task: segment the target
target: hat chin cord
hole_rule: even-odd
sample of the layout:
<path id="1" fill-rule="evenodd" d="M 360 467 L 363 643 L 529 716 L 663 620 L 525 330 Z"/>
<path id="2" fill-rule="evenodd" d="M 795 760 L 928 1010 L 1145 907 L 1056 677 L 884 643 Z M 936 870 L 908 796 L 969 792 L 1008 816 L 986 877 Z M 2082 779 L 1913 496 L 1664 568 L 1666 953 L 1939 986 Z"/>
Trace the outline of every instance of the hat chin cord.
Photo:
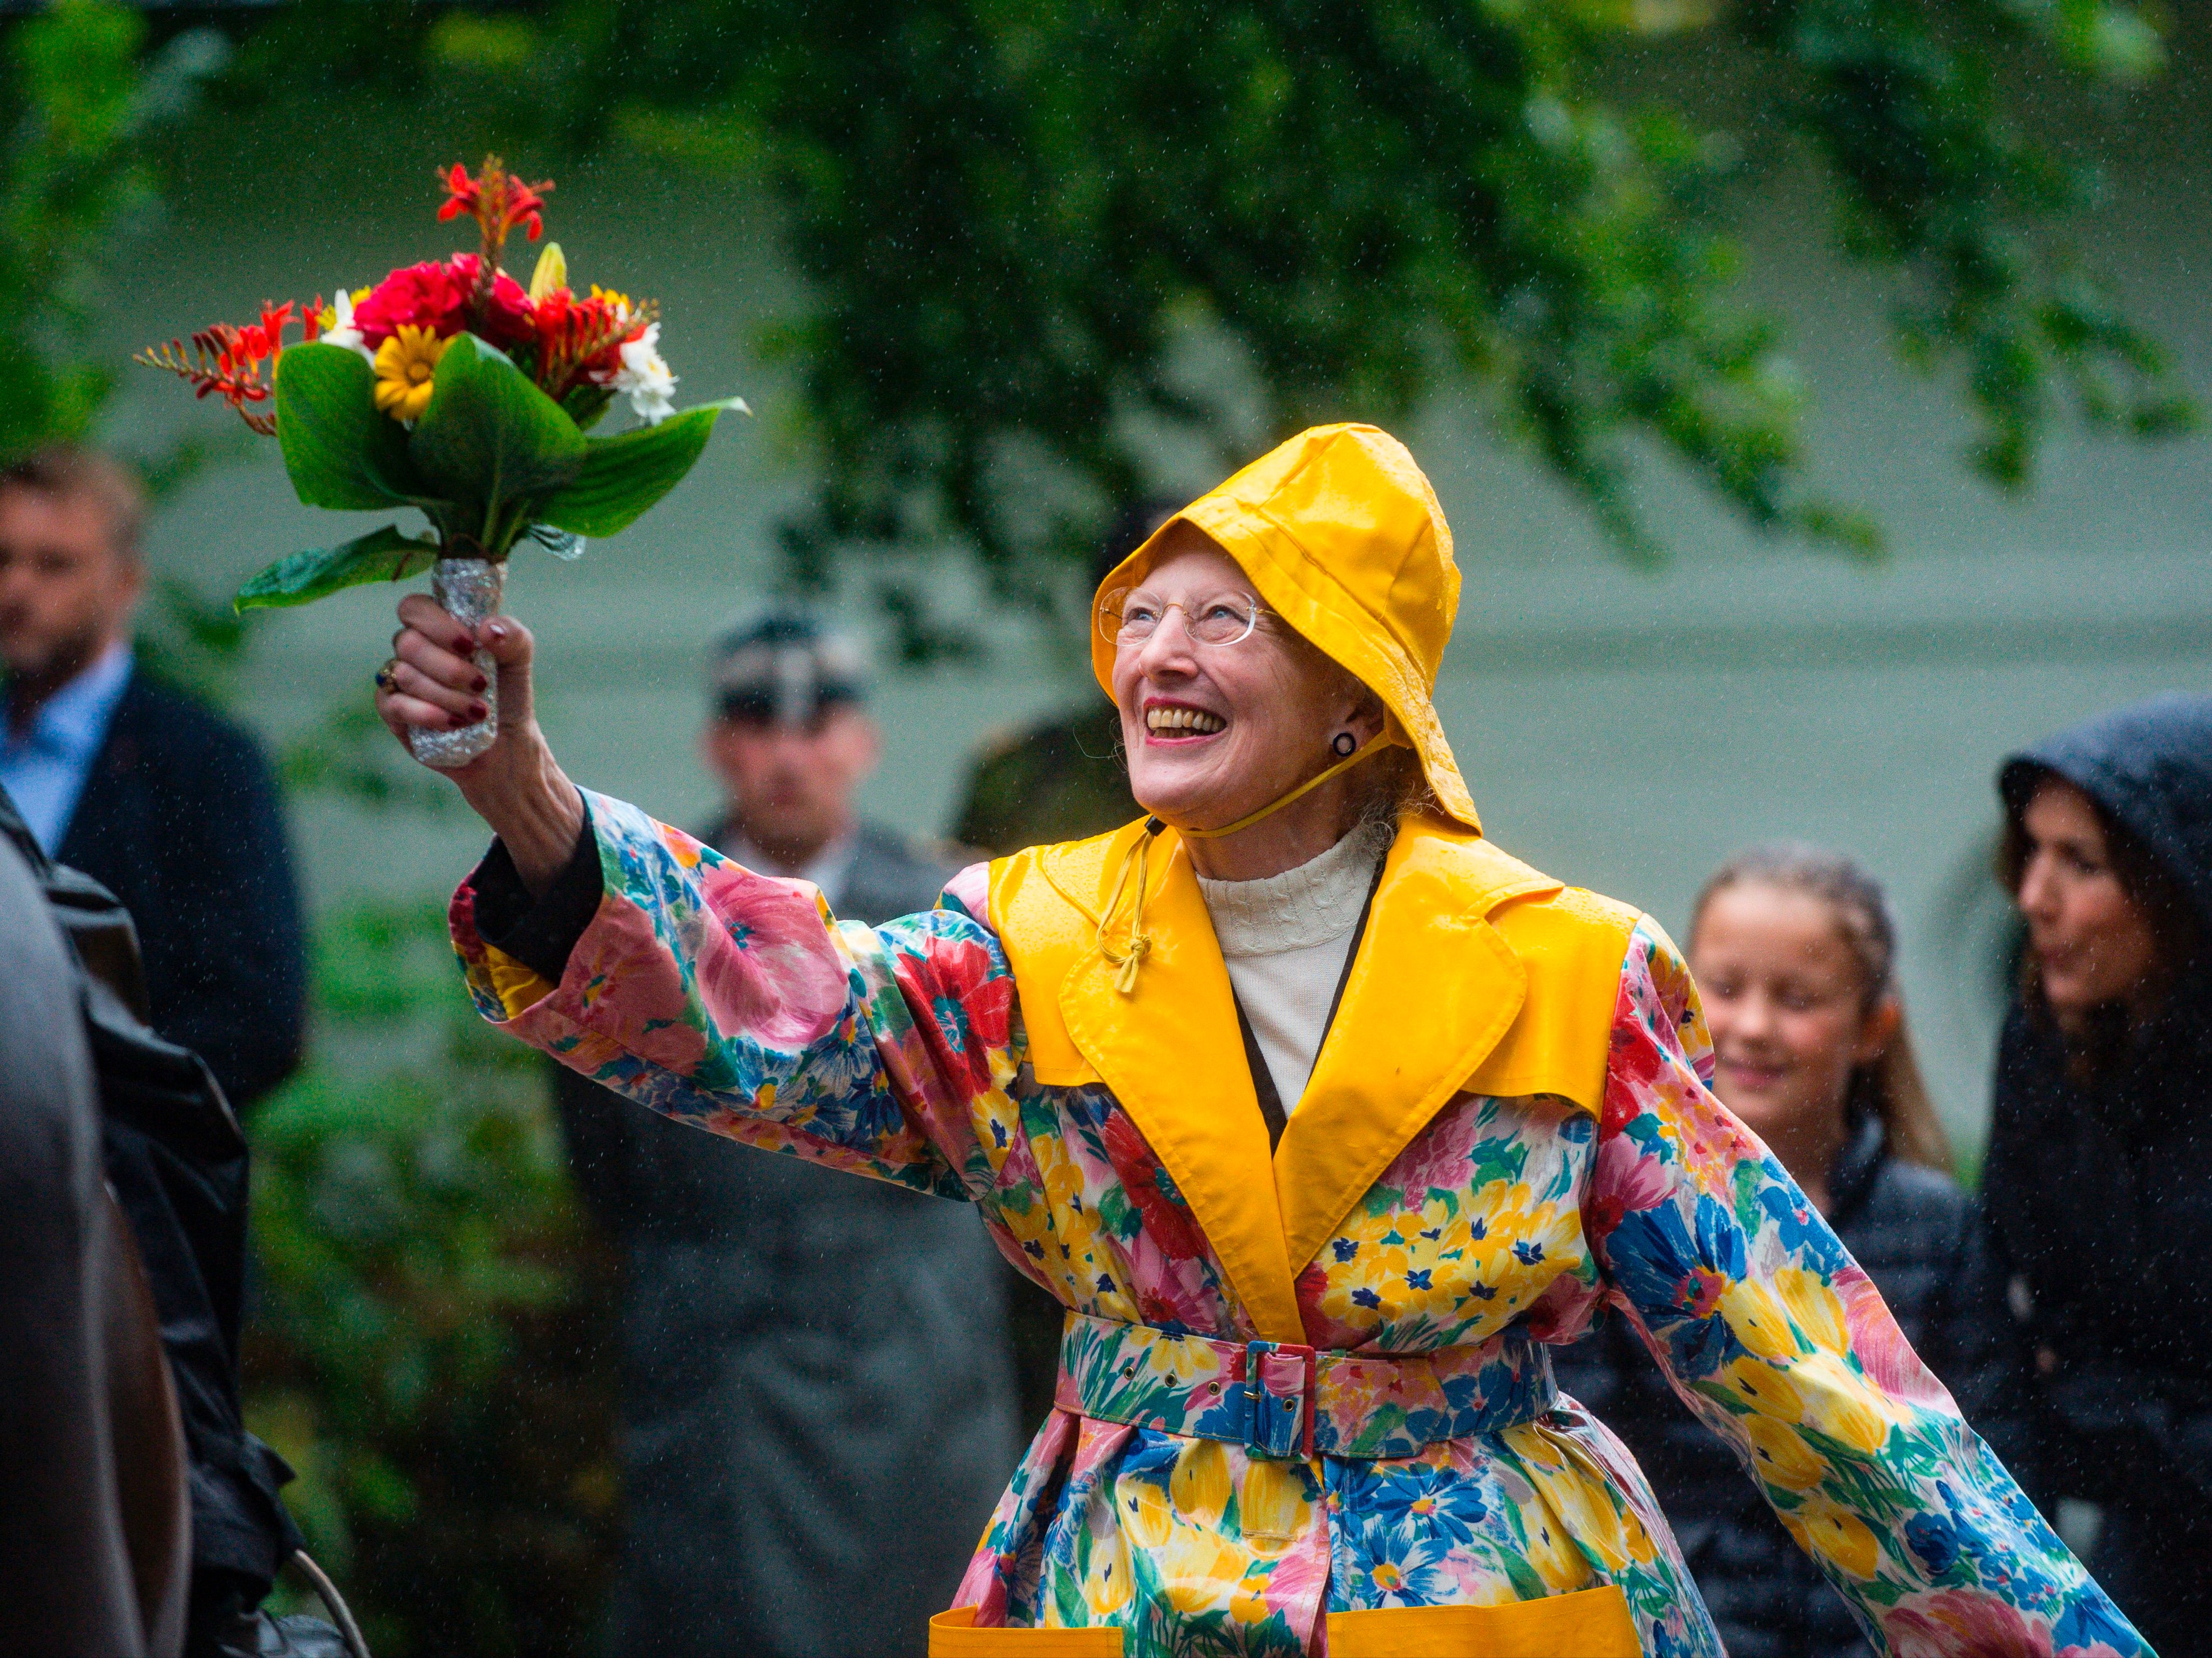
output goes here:
<path id="1" fill-rule="evenodd" d="M 1115 970 L 1115 987 L 1123 995 L 1134 994 L 1140 963 L 1150 953 L 1152 941 L 1142 926 L 1149 849 L 1153 841 L 1168 825 L 1159 816 L 1152 815 L 1121 862 L 1113 890 L 1102 913 L 1096 935 L 1097 949 Z M 1237 834 L 1261 821 L 1395 743 L 1387 732 L 1362 746 L 1263 807 L 1221 827 L 1207 829 L 1177 828 L 1183 840 L 1216 839 Z M 1126 944 L 1118 950 L 1108 938 L 1109 930 L 1128 884 L 1133 865 L 1136 875 Z"/>

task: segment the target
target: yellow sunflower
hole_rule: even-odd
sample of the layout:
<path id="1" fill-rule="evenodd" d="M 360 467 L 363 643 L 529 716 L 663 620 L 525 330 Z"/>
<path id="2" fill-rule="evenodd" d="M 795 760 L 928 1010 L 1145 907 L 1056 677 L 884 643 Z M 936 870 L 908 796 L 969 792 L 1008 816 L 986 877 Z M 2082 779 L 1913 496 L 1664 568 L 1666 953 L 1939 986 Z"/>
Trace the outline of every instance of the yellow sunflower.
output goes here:
<path id="1" fill-rule="evenodd" d="M 378 348 L 374 364 L 376 379 L 374 393 L 376 408 L 396 420 L 408 421 L 420 417 L 432 397 L 434 367 L 451 341 L 438 337 L 433 330 L 404 324 Z"/>

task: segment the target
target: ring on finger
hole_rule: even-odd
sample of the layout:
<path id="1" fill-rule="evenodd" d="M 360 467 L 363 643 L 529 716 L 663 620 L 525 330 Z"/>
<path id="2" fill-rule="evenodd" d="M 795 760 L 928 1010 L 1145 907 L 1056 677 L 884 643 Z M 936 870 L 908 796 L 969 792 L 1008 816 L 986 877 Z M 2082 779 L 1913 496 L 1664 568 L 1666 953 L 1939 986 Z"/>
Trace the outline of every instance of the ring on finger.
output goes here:
<path id="1" fill-rule="evenodd" d="M 379 689 L 387 694 L 395 693 L 399 689 L 395 671 L 399 665 L 397 657 L 389 659 L 375 673 L 374 682 Z"/>

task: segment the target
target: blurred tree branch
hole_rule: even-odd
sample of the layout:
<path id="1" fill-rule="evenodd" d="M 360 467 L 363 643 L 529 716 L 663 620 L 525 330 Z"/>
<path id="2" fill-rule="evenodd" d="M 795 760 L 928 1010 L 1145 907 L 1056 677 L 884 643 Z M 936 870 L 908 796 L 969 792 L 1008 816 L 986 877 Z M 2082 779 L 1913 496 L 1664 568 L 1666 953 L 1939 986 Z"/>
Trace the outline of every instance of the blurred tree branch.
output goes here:
<path id="1" fill-rule="evenodd" d="M 1729 181 L 1744 139 L 1668 101 L 1623 94 L 1621 64 L 1664 33 L 1730 49 L 1747 74 L 1736 127 L 1791 134 L 1820 171 L 1847 256 L 1890 274 L 1898 343 L 1929 372 L 1956 372 L 1978 428 L 1970 461 L 1989 480 L 2020 488 L 2061 410 L 2145 437 L 2185 428 L 2196 416 L 2160 352 L 2066 246 L 2067 221 L 2089 201 L 2089 179 L 2029 141 L 2027 84 L 2092 91 L 2139 83 L 2161 67 L 2161 40 L 2129 0 L 1389 0 L 1359 7 L 1250 0 L 1198 9 L 1134 0 L 777 6 L 734 0 L 647 8 L 576 0 L 492 11 L 306 6 L 262 41 L 294 71 L 307 53 L 349 75 L 416 77 L 550 147 L 623 138 L 667 159 L 759 177 L 778 191 L 812 309 L 780 343 L 799 370 L 821 479 L 816 511 L 786 537 L 794 570 L 820 574 L 833 554 L 953 540 L 973 547 L 1004 594 L 1051 609 L 1113 507 L 1144 488 L 1163 433 L 1226 465 L 1307 421 L 1401 418 L 1440 386 L 1471 384 L 1629 550 L 1656 550 L 1629 487 L 1639 442 L 1674 458 L 1753 525 L 1872 552 L 1879 527 L 1807 483 L 1801 386 L 1772 324 L 1738 301 Z"/>
<path id="2" fill-rule="evenodd" d="M 112 371 L 90 354 L 86 335 L 103 295 L 101 276 L 118 239 L 144 230 L 159 210 L 151 144 L 163 127 L 185 112 L 229 49 L 221 36 L 204 29 L 186 30 L 149 49 L 148 23 L 137 11 L 109 0 L 63 0 L 9 27 L 0 52 L 0 466 L 50 443 L 84 439 L 113 391 Z M 241 644 L 234 618 L 212 616 L 183 585 L 164 580 L 152 595 L 155 616 L 141 645 L 156 670 L 192 683 L 219 682 Z M 141 466 L 150 492 L 160 500 L 205 463 L 204 446 L 187 442 Z"/>
<path id="3" fill-rule="evenodd" d="M 180 113 L 227 49 L 220 38 L 204 30 L 186 31 L 148 56 L 146 21 L 135 10 L 108 0 L 61 0 L 15 26 L 5 36 L 5 82 L 0 88 L 0 465 L 47 442 L 82 437 L 112 390 L 112 373 L 84 353 L 84 333 L 100 297 L 100 273 L 116 238 L 148 216 L 156 203 L 147 142 L 162 124 Z"/>

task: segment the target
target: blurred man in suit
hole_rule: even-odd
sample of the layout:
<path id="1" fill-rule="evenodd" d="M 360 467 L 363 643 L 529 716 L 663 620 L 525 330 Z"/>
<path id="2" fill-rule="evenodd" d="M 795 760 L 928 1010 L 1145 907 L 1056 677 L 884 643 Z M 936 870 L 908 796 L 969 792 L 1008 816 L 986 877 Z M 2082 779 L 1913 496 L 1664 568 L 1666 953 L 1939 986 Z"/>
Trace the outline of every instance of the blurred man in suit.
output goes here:
<path id="1" fill-rule="evenodd" d="M 948 1605 L 1018 1448 L 1013 1380 L 1006 1351 L 1002 1264 L 969 1207 L 834 1173 L 665 1121 L 562 1068 L 556 1088 L 579 1186 L 623 1249 L 623 1461 L 628 1527 L 612 1619 L 616 1652 L 665 1658 L 818 1658 L 922 1653 L 927 1617 Z M 940 849 L 858 819 L 852 794 L 877 760 L 880 736 L 866 712 L 864 660 L 854 642 L 805 611 L 779 605 L 738 623 L 715 645 L 702 757 L 723 786 L 723 805 L 702 837 L 752 870 L 814 882 L 840 918 L 875 924 L 931 907 L 955 864 Z"/>
<path id="2" fill-rule="evenodd" d="M 252 738 L 191 698 L 153 682 L 135 665 L 130 636 L 145 580 L 138 546 L 146 507 L 135 477 L 109 458 L 82 449 L 57 446 L 0 470 L 0 660 L 7 671 L 5 726 L 0 730 L 0 777 L 41 848 L 92 877 L 120 899 L 137 925 L 154 1028 L 163 1036 L 204 1055 L 235 1108 L 246 1108 L 296 1067 L 303 1034 L 304 966 L 297 899 L 276 790 L 265 760 Z"/>

